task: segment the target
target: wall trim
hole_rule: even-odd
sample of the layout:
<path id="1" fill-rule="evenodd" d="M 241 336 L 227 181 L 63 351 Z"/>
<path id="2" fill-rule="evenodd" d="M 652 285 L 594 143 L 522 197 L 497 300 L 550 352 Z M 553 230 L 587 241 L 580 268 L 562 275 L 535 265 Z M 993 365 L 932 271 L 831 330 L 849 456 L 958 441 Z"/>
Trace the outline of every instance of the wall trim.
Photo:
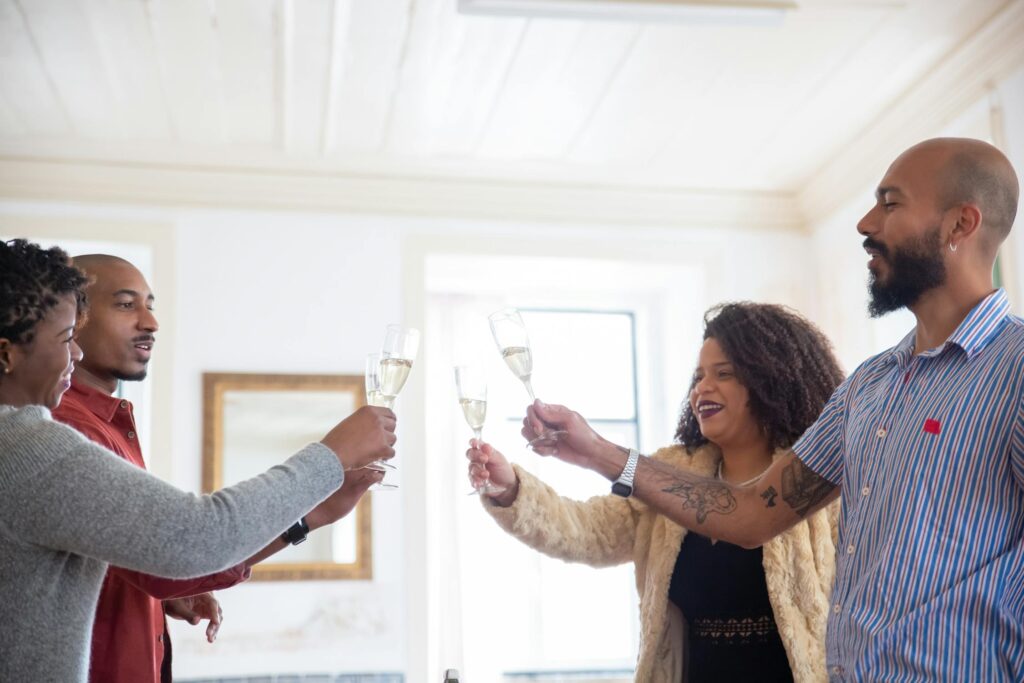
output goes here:
<path id="1" fill-rule="evenodd" d="M 802 231 L 806 226 L 793 193 L 629 187 L 547 182 L 522 182 L 444 178 L 413 178 L 308 172 L 182 167 L 155 164 L 62 160 L 39 160 L 0 157 L 0 197 L 19 200 L 69 201 L 280 210 L 304 210 L 546 222 L 661 226 L 696 228 L 727 228 Z"/>

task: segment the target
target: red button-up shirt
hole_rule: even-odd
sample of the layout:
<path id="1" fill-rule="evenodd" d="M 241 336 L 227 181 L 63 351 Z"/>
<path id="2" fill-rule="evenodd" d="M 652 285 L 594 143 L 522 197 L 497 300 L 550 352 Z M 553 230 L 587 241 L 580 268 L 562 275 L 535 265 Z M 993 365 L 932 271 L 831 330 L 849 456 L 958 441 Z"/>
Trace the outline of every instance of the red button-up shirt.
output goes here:
<path id="1" fill-rule="evenodd" d="M 250 573 L 243 563 L 222 572 L 190 580 L 170 580 L 111 566 L 105 577 L 97 608 L 92 639 L 90 679 L 93 683 L 160 683 L 165 654 L 171 652 L 161 600 L 189 596 L 230 587 L 248 578 Z M 53 413 L 54 418 L 77 429 L 90 439 L 114 452 L 139 467 L 145 468 L 134 420 L 132 404 L 73 380 L 71 389 L 64 394 L 61 404 Z"/>

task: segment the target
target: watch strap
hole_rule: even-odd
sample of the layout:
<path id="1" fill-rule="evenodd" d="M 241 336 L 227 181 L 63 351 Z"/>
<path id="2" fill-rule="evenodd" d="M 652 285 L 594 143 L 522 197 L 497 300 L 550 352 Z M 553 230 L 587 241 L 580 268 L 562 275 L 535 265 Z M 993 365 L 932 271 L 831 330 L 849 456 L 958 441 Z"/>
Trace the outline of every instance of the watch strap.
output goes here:
<path id="1" fill-rule="evenodd" d="M 281 538 L 287 543 L 291 545 L 297 545 L 305 541 L 310 530 L 304 516 L 285 531 Z"/>
<path id="2" fill-rule="evenodd" d="M 629 449 L 627 460 L 624 468 L 618 479 L 612 484 L 612 493 L 624 497 L 628 497 L 632 495 L 636 470 L 640 455 L 640 453 L 634 449 Z"/>

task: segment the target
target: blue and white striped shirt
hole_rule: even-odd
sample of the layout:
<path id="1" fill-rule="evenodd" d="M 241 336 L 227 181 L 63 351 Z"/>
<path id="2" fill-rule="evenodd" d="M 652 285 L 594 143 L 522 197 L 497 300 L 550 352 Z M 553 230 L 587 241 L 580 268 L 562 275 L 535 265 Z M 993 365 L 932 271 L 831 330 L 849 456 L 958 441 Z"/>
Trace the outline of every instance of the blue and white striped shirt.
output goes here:
<path id="1" fill-rule="evenodd" d="M 943 345 L 915 356 L 913 331 L 893 349 L 867 360 L 834 393 L 822 415 L 793 448 L 803 464 L 843 489 L 837 567 L 827 639 L 828 666 L 833 680 L 904 681 L 1024 681 L 1024 320 L 1010 314 L 1006 293 L 999 289 L 976 306 Z"/>

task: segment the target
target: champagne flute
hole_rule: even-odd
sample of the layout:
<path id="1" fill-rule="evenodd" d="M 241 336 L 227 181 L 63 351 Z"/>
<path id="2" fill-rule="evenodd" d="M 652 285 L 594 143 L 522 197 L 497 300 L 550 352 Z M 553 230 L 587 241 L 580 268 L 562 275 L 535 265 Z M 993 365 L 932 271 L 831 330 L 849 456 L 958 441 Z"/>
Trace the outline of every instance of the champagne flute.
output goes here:
<path id="1" fill-rule="evenodd" d="M 381 389 L 381 357 L 379 353 L 367 354 L 365 369 L 366 401 L 368 405 L 393 409 L 394 399 L 383 395 Z M 383 460 L 379 460 L 368 464 L 366 468 L 382 470 L 388 469 L 395 469 L 394 465 Z"/>
<path id="2" fill-rule="evenodd" d="M 487 400 L 487 388 L 486 377 L 482 367 L 473 365 L 456 365 L 454 369 L 455 379 L 459 403 L 466 421 L 473 431 L 474 437 L 479 442 L 482 438 L 482 428 L 486 418 Z M 476 489 L 473 493 L 478 494 L 498 494 L 506 491 L 505 487 L 499 486 L 487 481 Z"/>
<path id="3" fill-rule="evenodd" d="M 385 339 L 376 364 L 367 359 L 367 400 L 393 409 L 396 398 L 405 384 L 418 351 L 420 332 L 414 328 L 406 328 L 399 325 L 387 325 Z M 380 461 L 374 463 L 395 469 L 391 464 Z M 392 488 L 396 486 L 381 483 L 373 486 Z M 376 380 L 370 379 L 376 369 Z"/>
<path id="4" fill-rule="evenodd" d="M 389 325 L 386 330 L 385 340 L 381 350 L 380 371 L 380 391 L 383 398 L 391 401 L 392 404 L 404 386 L 417 355 L 420 338 L 420 332 L 414 328 L 406 328 L 399 325 Z"/>
<path id="5" fill-rule="evenodd" d="M 507 366 L 523 383 L 532 402 L 537 400 L 531 382 L 533 367 L 532 351 L 525 324 L 519 311 L 514 308 L 506 308 L 491 314 L 488 318 L 493 337 Z M 528 442 L 527 446 L 553 446 L 557 444 L 558 437 L 567 433 L 562 430 L 551 430 L 545 429 L 538 437 Z"/>
<path id="6" fill-rule="evenodd" d="M 379 353 L 367 354 L 365 366 L 365 379 L 366 401 L 368 405 L 392 408 L 395 399 L 382 395 L 381 390 L 381 357 Z M 376 460 L 363 467 L 383 472 L 396 469 L 394 465 L 384 460 Z M 388 490 L 397 488 L 399 486 L 381 481 L 370 486 L 368 490 Z"/>

